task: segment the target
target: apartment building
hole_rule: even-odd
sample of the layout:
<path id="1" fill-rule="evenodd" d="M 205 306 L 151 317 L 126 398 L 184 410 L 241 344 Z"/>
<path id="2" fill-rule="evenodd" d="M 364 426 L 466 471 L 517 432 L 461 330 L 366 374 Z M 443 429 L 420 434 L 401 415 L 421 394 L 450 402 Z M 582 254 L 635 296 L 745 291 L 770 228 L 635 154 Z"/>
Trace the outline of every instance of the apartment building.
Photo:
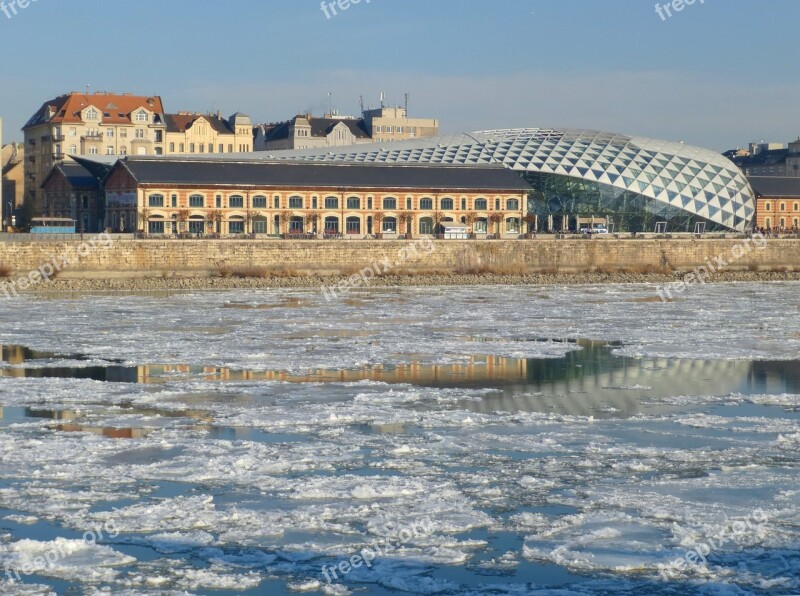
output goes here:
<path id="1" fill-rule="evenodd" d="M 165 154 L 166 122 L 161 98 L 101 92 L 91 93 L 72 92 L 44 102 L 23 128 L 25 149 L 25 200 L 29 213 L 42 214 L 44 206 L 44 195 L 42 184 L 54 165 L 68 156 L 93 155 L 160 155 Z"/>
<path id="2" fill-rule="evenodd" d="M 219 112 L 215 114 L 204 114 L 188 112 L 166 115 L 166 154 L 249 153 L 253 148 L 253 128 L 251 120 L 246 114 L 236 112 L 227 119 L 222 118 Z"/>
<path id="3" fill-rule="evenodd" d="M 406 107 L 381 107 L 376 109 L 364 111 L 363 116 L 365 126 L 373 142 L 386 142 L 419 138 L 439 136 L 439 121 L 435 119 L 421 118 L 409 118 Z"/>
<path id="4" fill-rule="evenodd" d="M 382 107 L 363 111 L 363 117 L 341 116 L 334 112 L 328 113 L 321 118 L 308 114 L 301 114 L 287 121 L 256 126 L 253 130 L 255 151 L 273 151 L 346 146 L 367 143 L 395 141 L 437 136 L 439 132 L 439 123 L 437 119 L 408 118 L 406 108 L 392 108 Z"/>

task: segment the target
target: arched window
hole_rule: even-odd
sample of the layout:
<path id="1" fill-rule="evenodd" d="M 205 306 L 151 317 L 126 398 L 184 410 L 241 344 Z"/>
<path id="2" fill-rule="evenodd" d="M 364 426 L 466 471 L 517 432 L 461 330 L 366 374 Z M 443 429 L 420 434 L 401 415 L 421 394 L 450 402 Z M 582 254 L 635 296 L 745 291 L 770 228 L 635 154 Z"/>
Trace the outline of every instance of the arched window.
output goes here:
<path id="1" fill-rule="evenodd" d="M 191 195 L 189 198 L 189 208 L 204 208 L 204 195 Z"/>
<path id="2" fill-rule="evenodd" d="M 771 211 L 771 205 L 770 203 L 766 203 L 765 206 L 765 211 Z"/>
<path id="3" fill-rule="evenodd" d="M 785 203 L 780 203 L 780 211 L 785 211 L 786 206 Z"/>
<path id="4" fill-rule="evenodd" d="M 339 218 L 334 216 L 327 216 L 324 221 L 324 229 L 326 234 L 331 234 L 339 232 Z"/>
<path id="5" fill-rule="evenodd" d="M 357 197 L 348 197 L 347 200 L 347 209 L 352 210 L 357 210 L 361 208 L 361 200 Z"/>
<path id="6" fill-rule="evenodd" d="M 299 216 L 292 216 L 289 221 L 289 233 L 302 233 L 304 229 L 304 218 Z"/>
<path id="7" fill-rule="evenodd" d="M 148 201 L 148 206 L 152 208 L 153 207 L 164 207 L 164 196 L 159 194 L 154 194 L 149 196 Z"/>
<path id="8" fill-rule="evenodd" d="M 443 198 L 441 201 L 441 209 L 444 210 L 453 210 L 454 208 L 454 203 L 452 198 Z"/>
<path id="9" fill-rule="evenodd" d="M 239 195 L 234 195 L 229 198 L 229 208 L 244 208 L 244 197 Z"/>
<path id="10" fill-rule="evenodd" d="M 422 198 L 421 200 L 420 198 L 420 203 L 419 208 L 422 210 L 433 210 L 433 199 L 429 198 Z"/>
<path id="11" fill-rule="evenodd" d="M 303 198 L 298 196 L 293 196 L 289 198 L 289 209 L 303 209 Z"/>
<path id="12" fill-rule="evenodd" d="M 519 209 L 519 200 L 515 199 L 509 199 L 506 203 L 506 209 L 509 211 L 518 211 Z"/>
<path id="13" fill-rule="evenodd" d="M 432 218 L 428 217 L 422 217 L 419 222 L 419 233 L 428 235 L 433 234 L 434 228 L 434 223 Z"/>
<path id="14" fill-rule="evenodd" d="M 383 199 L 383 210 L 397 210 L 397 198 L 387 197 Z"/>
<path id="15" fill-rule="evenodd" d="M 325 197 L 324 203 L 325 209 L 339 209 L 339 199 L 336 197 Z M 337 220 L 337 230 L 338 228 L 338 218 Z"/>
<path id="16" fill-rule="evenodd" d="M 480 234 L 486 234 L 488 229 L 488 222 L 486 218 L 475 219 L 474 226 L 474 232 Z"/>
<path id="17" fill-rule="evenodd" d="M 361 234 L 361 221 L 359 217 L 351 216 L 346 219 L 346 230 L 348 234 Z"/>
<path id="18" fill-rule="evenodd" d="M 252 200 L 252 205 L 254 209 L 267 209 L 267 196 L 255 196 Z"/>
<path id="19" fill-rule="evenodd" d="M 520 233 L 520 222 L 519 218 L 508 218 L 506 221 L 506 232 L 509 233 L 516 234 Z"/>
<path id="20" fill-rule="evenodd" d="M 480 211 L 485 211 L 488 209 L 488 205 L 487 200 L 482 198 L 478 198 L 477 200 L 476 198 L 474 205 L 474 209 Z"/>
<path id="21" fill-rule="evenodd" d="M 386 217 L 382 222 L 382 232 L 391 234 L 396 233 L 397 229 L 397 221 L 395 217 Z"/>

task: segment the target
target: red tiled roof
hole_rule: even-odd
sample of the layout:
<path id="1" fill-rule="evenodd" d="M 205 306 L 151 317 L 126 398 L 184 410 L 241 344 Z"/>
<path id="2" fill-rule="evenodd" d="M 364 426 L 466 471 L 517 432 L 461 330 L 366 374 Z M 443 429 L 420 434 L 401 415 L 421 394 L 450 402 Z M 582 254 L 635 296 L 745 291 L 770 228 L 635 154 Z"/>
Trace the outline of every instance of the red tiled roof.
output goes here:
<path id="1" fill-rule="evenodd" d="M 160 96 L 149 97 L 126 94 L 96 93 L 89 94 L 79 93 L 70 93 L 45 102 L 28 122 L 23 129 L 45 123 L 64 124 L 81 122 L 80 112 L 90 106 L 94 106 L 103 116 L 102 124 L 131 124 L 130 114 L 141 107 L 158 114 L 163 114 L 163 106 Z"/>

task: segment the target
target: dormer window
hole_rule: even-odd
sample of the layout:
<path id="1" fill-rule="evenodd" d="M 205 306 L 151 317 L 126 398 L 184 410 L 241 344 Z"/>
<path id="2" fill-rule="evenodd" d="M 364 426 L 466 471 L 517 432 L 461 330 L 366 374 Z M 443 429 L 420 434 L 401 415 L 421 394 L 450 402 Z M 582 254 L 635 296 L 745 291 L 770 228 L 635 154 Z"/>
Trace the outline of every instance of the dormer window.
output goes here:
<path id="1" fill-rule="evenodd" d="M 88 120 L 97 120 L 99 115 L 99 114 L 96 109 L 92 108 L 91 108 L 86 111 L 85 115 L 85 119 Z"/>
<path id="2" fill-rule="evenodd" d="M 148 122 L 148 115 L 146 111 L 140 111 L 136 113 L 136 122 Z"/>

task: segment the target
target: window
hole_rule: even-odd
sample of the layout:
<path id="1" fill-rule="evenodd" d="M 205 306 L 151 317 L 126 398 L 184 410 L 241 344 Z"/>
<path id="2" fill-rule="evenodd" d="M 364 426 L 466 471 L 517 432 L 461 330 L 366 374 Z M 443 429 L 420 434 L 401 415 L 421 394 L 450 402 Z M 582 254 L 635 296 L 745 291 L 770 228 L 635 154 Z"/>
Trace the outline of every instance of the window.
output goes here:
<path id="1" fill-rule="evenodd" d="M 510 218 L 506 220 L 506 233 L 519 233 L 520 229 L 520 222 L 518 218 Z"/>
<path id="2" fill-rule="evenodd" d="M 123 156 L 127 155 L 127 148 L 125 147 L 121 147 L 120 151 L 120 155 Z"/>
<path id="3" fill-rule="evenodd" d="M 119 133 L 120 138 L 127 138 L 127 129 L 121 129 Z"/>
<path id="4" fill-rule="evenodd" d="M 785 203 L 780 203 L 780 211 L 785 211 L 785 207 L 786 207 Z"/>
<path id="5" fill-rule="evenodd" d="M 289 197 L 289 209 L 303 209 L 303 197 Z"/>
<path id="6" fill-rule="evenodd" d="M 376 132 L 378 133 L 382 133 L 383 131 L 383 127 L 381 126 L 377 126 L 376 128 Z"/>
<path id="7" fill-rule="evenodd" d="M 189 153 L 195 153 L 195 145 L 194 143 L 190 143 L 189 146 Z"/>
<path id="8" fill-rule="evenodd" d="M 148 201 L 148 207 L 164 207 L 164 195 L 158 195 L 154 194 L 149 196 Z"/>
<path id="9" fill-rule="evenodd" d="M 464 210 L 464 212 L 467 208 L 467 202 L 466 198 L 462 198 L 461 201 L 461 210 Z"/>
<path id="10" fill-rule="evenodd" d="M 239 195 L 234 195 L 229 198 L 229 208 L 244 208 L 244 198 Z"/>
<path id="11" fill-rule="evenodd" d="M 169 151 L 170 153 L 174 153 L 175 151 L 175 144 L 176 143 L 173 142 L 169 143 Z"/>
<path id="12" fill-rule="evenodd" d="M 112 146 L 107 146 L 106 151 L 106 155 L 114 155 L 114 147 Z"/>
<path id="13" fill-rule="evenodd" d="M 383 201 L 383 209 L 386 210 L 396 210 L 397 208 L 397 202 L 396 198 L 384 198 Z"/>
<path id="14" fill-rule="evenodd" d="M 433 233 L 433 219 L 429 217 L 424 217 L 420 219 L 419 226 L 419 234 L 429 235 Z"/>
<path id="15" fill-rule="evenodd" d="M 292 217 L 289 222 L 289 231 L 292 233 L 303 233 L 303 217 Z"/>
<path id="16" fill-rule="evenodd" d="M 177 206 L 178 198 L 176 194 L 173 194 L 171 197 L 171 207 L 173 208 L 177 208 Z"/>
<path id="17" fill-rule="evenodd" d="M 98 154 L 98 150 L 97 147 L 90 147 L 88 153 L 91 155 L 96 155 Z"/>
<path id="18" fill-rule="evenodd" d="M 200 143 L 198 147 L 199 149 L 199 153 L 204 153 L 205 151 L 205 145 L 202 143 Z"/>
<path id="19" fill-rule="evenodd" d="M 148 224 L 148 229 L 150 234 L 164 234 L 165 225 L 164 227 L 164 221 L 149 221 Z"/>
<path id="20" fill-rule="evenodd" d="M 325 218 L 324 225 L 324 229 L 326 234 L 331 234 L 339 232 L 339 218 L 330 216 Z"/>
<path id="21" fill-rule="evenodd" d="M 155 147 L 154 150 L 154 154 L 157 155 L 162 155 L 163 153 L 163 149 L 160 147 Z"/>
<path id="22" fill-rule="evenodd" d="M 500 199 L 495 199 L 495 210 L 499 211 L 501 208 L 501 204 Z"/>
<path id="23" fill-rule="evenodd" d="M 383 233 L 396 233 L 397 229 L 397 222 L 396 218 L 392 217 L 386 217 L 382 222 L 382 229 Z"/>
<path id="24" fill-rule="evenodd" d="M 114 135 L 114 130 L 112 129 L 108 129 L 106 132 L 106 137 L 108 138 L 112 138 L 116 135 Z"/>
<path id="25" fill-rule="evenodd" d="M 347 209 L 360 209 L 360 199 L 356 197 L 349 197 L 347 200 Z M 349 234 L 349 229 L 348 232 Z"/>
<path id="26" fill-rule="evenodd" d="M 216 195 L 215 200 L 215 204 L 217 209 L 220 209 L 222 206 L 222 199 L 221 195 Z"/>
<path id="27" fill-rule="evenodd" d="M 267 209 L 267 198 L 264 196 L 257 196 L 252 198 L 253 204 L 253 209 Z"/>
<path id="28" fill-rule="evenodd" d="M 518 211 L 519 209 L 519 201 L 516 199 L 508 199 L 506 205 L 506 209 L 510 211 Z"/>
<path id="29" fill-rule="evenodd" d="M 136 129 L 135 133 L 135 137 L 138 139 L 144 139 L 145 137 L 145 133 L 143 129 Z"/>
<path id="30" fill-rule="evenodd" d="M 800 206 L 800 204 L 796 203 L 793 204 L 793 209 L 794 211 L 798 211 L 798 209 Z"/>
<path id="31" fill-rule="evenodd" d="M 244 234 L 244 221 L 230 221 L 228 226 L 229 228 L 229 234 Z"/>
<path id="32" fill-rule="evenodd" d="M 765 210 L 767 211 L 771 211 L 771 205 L 770 203 L 766 203 L 765 206 Z"/>
<path id="33" fill-rule="evenodd" d="M 412 200 L 409 196 L 406 201 L 406 210 L 411 210 L 412 208 Z"/>
<path id="34" fill-rule="evenodd" d="M 346 230 L 348 234 L 360 234 L 361 229 L 361 225 L 360 218 L 356 217 L 348 217 L 346 221 Z"/>
<path id="35" fill-rule="evenodd" d="M 142 110 L 136 113 L 136 122 L 148 122 L 148 115 L 146 111 Z"/>
<path id="36" fill-rule="evenodd" d="M 219 144 L 218 148 L 218 152 L 220 153 L 224 153 L 224 146 L 223 144 Z"/>
<path id="37" fill-rule="evenodd" d="M 433 200 L 430 198 L 422 198 L 420 201 L 420 209 L 423 210 L 432 210 L 433 208 Z"/>
<path id="38" fill-rule="evenodd" d="M 389 134 L 393 134 L 394 130 L 393 126 L 387 126 L 386 128 L 386 132 Z"/>
<path id="39" fill-rule="evenodd" d="M 76 127 L 71 127 L 69 130 L 69 136 L 73 136 L 71 137 L 77 136 L 77 131 Z"/>
<path id="40" fill-rule="evenodd" d="M 69 148 L 69 154 L 72 155 L 76 155 L 77 153 L 77 149 L 76 145 L 71 145 Z"/>
<path id="41" fill-rule="evenodd" d="M 483 233 L 483 234 L 487 233 L 488 227 L 488 223 L 486 219 L 477 219 L 474 224 L 474 232 L 477 233 Z"/>
<path id="42" fill-rule="evenodd" d="M 90 108 L 86 113 L 86 120 L 97 120 L 99 115 L 97 111 L 93 108 Z"/>
<path id="43" fill-rule="evenodd" d="M 316 210 L 318 207 L 318 199 L 316 196 L 312 198 L 312 209 Z"/>
<path id="44" fill-rule="evenodd" d="M 184 153 L 185 151 L 185 147 L 184 143 L 180 143 L 179 146 L 179 153 Z"/>
<path id="45" fill-rule="evenodd" d="M 229 153 L 233 153 L 233 144 L 229 144 L 228 147 L 228 151 Z"/>
<path id="46" fill-rule="evenodd" d="M 441 209 L 444 210 L 453 210 L 454 208 L 454 203 L 452 198 L 445 198 L 441 200 Z"/>
<path id="47" fill-rule="evenodd" d="M 189 198 L 189 208 L 204 208 L 204 196 L 200 195 L 191 195 Z"/>
<path id="48" fill-rule="evenodd" d="M 474 209 L 477 210 L 482 211 L 486 211 L 488 208 L 488 204 L 486 199 L 482 199 L 480 198 L 475 200 L 475 204 Z"/>
<path id="49" fill-rule="evenodd" d="M 279 209 L 280 207 L 280 198 L 279 196 L 275 196 L 274 199 L 274 207 L 275 209 Z"/>
<path id="50" fill-rule="evenodd" d="M 252 222 L 253 233 L 258 234 L 267 234 L 267 224 L 266 220 L 257 220 Z M 261 197 L 264 198 L 266 197 Z"/>
<path id="51" fill-rule="evenodd" d="M 326 197 L 324 204 L 326 209 L 339 209 L 339 199 L 336 197 Z"/>
<path id="52" fill-rule="evenodd" d="M 208 153 L 213 153 L 214 151 L 214 147 L 212 143 L 209 143 L 208 146 Z"/>

